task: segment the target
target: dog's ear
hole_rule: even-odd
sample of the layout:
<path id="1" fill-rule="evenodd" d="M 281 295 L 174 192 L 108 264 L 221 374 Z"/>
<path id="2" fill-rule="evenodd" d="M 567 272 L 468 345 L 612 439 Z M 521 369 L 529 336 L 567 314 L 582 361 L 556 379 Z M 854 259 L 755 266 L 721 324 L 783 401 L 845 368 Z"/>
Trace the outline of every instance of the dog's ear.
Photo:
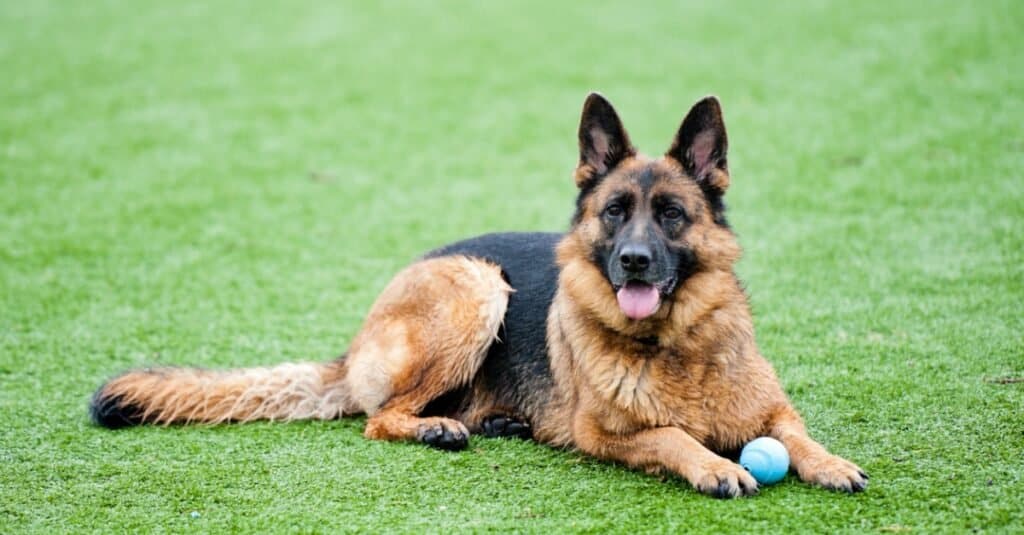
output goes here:
<path id="1" fill-rule="evenodd" d="M 709 96 L 696 103 L 684 119 L 666 156 L 679 162 L 687 173 L 705 188 L 710 188 L 719 194 L 723 194 L 729 185 L 729 178 L 727 166 L 727 137 L 719 100 L 713 96 Z"/>
<path id="2" fill-rule="evenodd" d="M 576 185 L 582 188 L 608 173 L 624 159 L 635 155 L 636 152 L 613 106 L 601 94 L 591 92 L 584 104 L 578 134 L 579 140 L 580 158 L 575 174 Z"/>

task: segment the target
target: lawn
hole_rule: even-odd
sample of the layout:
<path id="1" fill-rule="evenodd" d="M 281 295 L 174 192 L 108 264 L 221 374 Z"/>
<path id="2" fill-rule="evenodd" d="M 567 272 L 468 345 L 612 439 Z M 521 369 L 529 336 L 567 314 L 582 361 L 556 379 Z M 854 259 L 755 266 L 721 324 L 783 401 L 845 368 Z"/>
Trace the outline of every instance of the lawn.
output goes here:
<path id="1" fill-rule="evenodd" d="M 863 2 L 674 2 L 636 6 L 561 3 L 193 2 L 51 2 L 0 2 L 0 462 L 0 532 L 298 531 L 852 531 L 1024 531 L 1024 110 L 1024 5 L 1017 1 Z M 343 352 L 376 294 L 393 273 L 420 253 L 457 238 L 497 230 L 565 229 L 573 206 L 576 122 L 584 96 L 597 88 L 614 102 L 637 144 L 651 154 L 663 151 L 690 104 L 708 93 L 722 98 L 730 139 L 730 215 L 746 254 L 738 269 L 751 295 L 761 349 L 773 363 L 813 435 L 872 474 L 868 491 L 852 496 L 813 489 L 791 477 L 749 499 L 716 502 L 678 480 L 657 478 L 531 443 L 475 438 L 461 454 L 361 439 L 363 420 L 104 430 L 90 424 L 86 406 L 93 389 L 117 371 L 148 365 L 248 366 L 331 358 Z"/>

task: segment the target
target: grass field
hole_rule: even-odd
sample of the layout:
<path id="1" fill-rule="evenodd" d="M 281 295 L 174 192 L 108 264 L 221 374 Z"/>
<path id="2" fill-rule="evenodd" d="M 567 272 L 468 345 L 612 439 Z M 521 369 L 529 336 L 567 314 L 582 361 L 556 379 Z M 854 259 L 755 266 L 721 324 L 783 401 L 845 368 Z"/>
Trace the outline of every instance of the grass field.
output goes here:
<path id="1" fill-rule="evenodd" d="M 1024 6 L 1019 2 L 787 2 L 768 11 L 762 2 L 646 3 L 641 7 L 543 2 L 503 3 L 249 2 L 40 2 L 0 2 L 0 524 L 0 532 L 131 531 L 686 531 L 1024 531 L 1024 382 L 1024 278 Z M 87 420 L 87 401 L 95 387 L 115 372 L 144 365 L 252 366 L 291 360 L 327 360 L 344 350 L 374 297 L 393 273 L 420 253 L 450 240 L 495 230 L 565 229 L 573 205 L 576 123 L 582 99 L 595 88 L 612 99 L 641 149 L 661 153 L 690 104 L 707 93 L 721 96 L 731 139 L 730 218 L 747 253 L 738 270 L 753 299 L 760 346 L 773 363 L 814 436 L 873 475 L 867 492 L 851 497 L 810 488 L 792 477 L 750 499 L 716 502 L 679 481 L 659 479 L 530 443 L 473 438 L 467 452 L 445 453 L 417 446 L 363 441 L 363 420 L 103 431 Z"/>

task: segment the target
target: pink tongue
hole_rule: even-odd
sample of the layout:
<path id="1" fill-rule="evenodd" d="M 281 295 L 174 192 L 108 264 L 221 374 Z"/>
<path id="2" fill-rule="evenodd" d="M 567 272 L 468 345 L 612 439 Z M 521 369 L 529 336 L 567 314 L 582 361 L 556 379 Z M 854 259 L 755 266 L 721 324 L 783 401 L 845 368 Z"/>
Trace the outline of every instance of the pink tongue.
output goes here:
<path id="1" fill-rule="evenodd" d="M 652 285 L 637 281 L 630 281 L 617 292 L 617 297 L 620 308 L 626 316 L 632 319 L 637 320 L 645 318 L 654 313 L 658 307 L 660 299 L 658 290 Z"/>

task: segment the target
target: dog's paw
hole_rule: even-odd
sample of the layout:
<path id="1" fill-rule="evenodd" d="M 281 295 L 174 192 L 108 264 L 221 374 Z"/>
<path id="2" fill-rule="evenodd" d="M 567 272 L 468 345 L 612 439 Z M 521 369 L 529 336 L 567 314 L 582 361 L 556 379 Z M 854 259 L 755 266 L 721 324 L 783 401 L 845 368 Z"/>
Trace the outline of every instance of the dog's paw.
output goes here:
<path id="1" fill-rule="evenodd" d="M 868 475 L 856 465 L 840 457 L 829 454 L 805 460 L 797 470 L 800 477 L 803 481 L 820 486 L 826 489 L 851 493 L 863 491 L 868 483 Z"/>
<path id="2" fill-rule="evenodd" d="M 701 492 L 717 498 L 733 498 L 758 494 L 758 485 L 755 479 L 743 468 L 737 464 L 722 458 L 719 458 L 702 464 L 695 477 L 690 480 L 694 487 Z"/>
<path id="3" fill-rule="evenodd" d="M 468 444 L 469 432 L 463 424 L 455 420 L 444 418 L 428 418 L 426 422 L 419 425 L 416 432 L 416 439 L 421 442 L 430 446 L 444 450 L 455 451 L 465 449 Z"/>
<path id="4" fill-rule="evenodd" d="M 481 424 L 482 435 L 490 438 L 503 437 L 511 437 L 525 439 L 530 439 L 532 436 L 532 429 L 529 423 L 508 416 L 500 415 L 495 415 L 484 419 Z"/>

